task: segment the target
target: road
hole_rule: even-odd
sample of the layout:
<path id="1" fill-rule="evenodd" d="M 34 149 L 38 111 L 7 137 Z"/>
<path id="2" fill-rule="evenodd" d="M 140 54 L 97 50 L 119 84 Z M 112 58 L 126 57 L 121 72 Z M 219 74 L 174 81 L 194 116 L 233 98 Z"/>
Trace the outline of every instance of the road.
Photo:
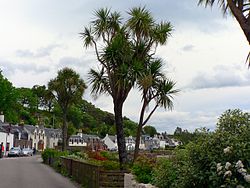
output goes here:
<path id="1" fill-rule="evenodd" d="M 79 186 L 74 185 L 69 179 L 56 172 L 50 167 L 42 163 L 40 156 L 35 156 L 31 157 L 9 158 L 0 159 L 0 188 L 76 188 Z"/>

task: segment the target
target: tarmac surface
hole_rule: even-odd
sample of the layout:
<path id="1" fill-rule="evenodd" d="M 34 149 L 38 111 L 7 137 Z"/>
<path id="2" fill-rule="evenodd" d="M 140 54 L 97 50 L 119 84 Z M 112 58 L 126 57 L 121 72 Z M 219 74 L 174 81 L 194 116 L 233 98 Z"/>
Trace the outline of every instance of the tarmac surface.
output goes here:
<path id="1" fill-rule="evenodd" d="M 39 154 L 36 156 L 26 157 L 4 158 L 0 159 L 0 188 L 78 188 L 79 186 L 70 181 L 71 180 L 63 176 L 50 167 L 42 163 L 42 160 Z"/>

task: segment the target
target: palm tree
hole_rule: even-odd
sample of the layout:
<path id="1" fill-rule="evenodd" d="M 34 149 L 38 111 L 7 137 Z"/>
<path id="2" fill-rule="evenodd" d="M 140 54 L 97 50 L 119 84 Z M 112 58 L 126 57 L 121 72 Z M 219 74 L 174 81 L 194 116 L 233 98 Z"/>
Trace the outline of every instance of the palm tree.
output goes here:
<path id="1" fill-rule="evenodd" d="M 247 39 L 249 44 L 250 44 L 250 15 L 249 17 L 250 11 L 250 0 L 199 0 L 198 4 L 200 5 L 203 4 L 207 7 L 208 6 L 212 6 L 217 2 L 218 6 L 219 5 L 223 12 L 223 14 L 230 13 L 235 17 L 244 33 Z M 248 59 L 249 59 L 250 54 L 249 52 Z M 250 60 L 249 62 L 249 67 L 250 65 Z"/>
<path id="2" fill-rule="evenodd" d="M 71 106 L 81 100 L 83 94 L 85 89 L 86 89 L 86 86 L 83 80 L 81 79 L 79 74 L 78 74 L 73 70 L 69 68 L 65 68 L 63 69 L 58 71 L 58 73 L 57 77 L 49 81 L 48 85 L 48 89 L 52 92 L 57 102 L 61 109 L 63 117 L 63 127 L 62 125 L 63 141 L 62 149 L 63 151 L 66 149 L 67 143 L 67 129 L 68 131 L 67 118 L 68 112 Z"/>
<path id="3" fill-rule="evenodd" d="M 139 146 L 141 135 L 142 130 L 144 125 L 146 125 L 146 124 L 158 107 L 162 107 L 166 109 L 170 109 L 170 111 L 173 107 L 173 95 L 177 94 L 180 91 L 177 89 L 175 89 L 175 82 L 172 81 L 166 78 L 165 77 L 161 70 L 162 68 L 162 61 L 159 59 L 157 59 L 151 62 L 150 62 L 147 68 L 144 72 L 144 73 L 138 80 L 138 84 L 139 88 L 142 92 L 142 106 L 141 108 L 139 121 L 137 131 L 135 148 L 134 155 L 134 161 L 135 161 L 138 155 L 139 151 Z M 154 106 L 146 118 L 145 115 L 146 109 L 149 108 L 149 104 L 154 101 Z"/>
<path id="4" fill-rule="evenodd" d="M 92 86 L 92 93 L 96 97 L 101 94 L 107 94 L 111 96 L 113 100 L 118 147 L 120 164 L 122 169 L 127 159 L 123 126 L 123 119 L 122 115 L 123 109 L 123 105 L 130 91 L 135 84 L 138 77 L 142 72 L 145 63 L 147 59 L 155 54 L 156 47 L 160 44 L 165 44 L 167 36 L 168 36 L 171 29 L 170 23 L 164 23 L 156 24 L 149 11 L 144 8 L 133 8 L 128 13 L 130 17 L 127 21 L 123 22 L 119 12 L 112 12 L 108 9 L 101 9 L 95 12 L 96 19 L 92 21 L 89 28 L 85 27 L 84 32 L 80 33 L 84 42 L 84 46 L 89 47 L 93 46 L 98 60 L 100 64 L 99 70 L 95 70 L 91 69 L 89 73 L 89 79 Z"/>

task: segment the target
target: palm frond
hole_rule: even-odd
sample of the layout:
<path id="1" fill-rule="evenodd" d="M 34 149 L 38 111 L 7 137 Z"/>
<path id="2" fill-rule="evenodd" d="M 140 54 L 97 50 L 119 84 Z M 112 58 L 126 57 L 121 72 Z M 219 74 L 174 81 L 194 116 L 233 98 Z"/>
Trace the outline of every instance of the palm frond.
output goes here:
<path id="1" fill-rule="evenodd" d="M 81 37 L 83 40 L 84 45 L 86 48 L 93 45 L 93 40 L 92 31 L 91 27 L 87 28 L 86 26 L 84 29 L 84 32 L 80 33 Z"/>

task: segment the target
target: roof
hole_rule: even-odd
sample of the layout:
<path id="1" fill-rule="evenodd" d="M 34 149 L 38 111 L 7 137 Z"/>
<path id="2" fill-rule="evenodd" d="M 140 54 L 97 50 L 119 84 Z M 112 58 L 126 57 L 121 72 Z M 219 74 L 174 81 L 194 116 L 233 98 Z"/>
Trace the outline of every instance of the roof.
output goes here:
<path id="1" fill-rule="evenodd" d="M 46 137 L 47 136 L 51 136 L 52 137 L 57 134 L 61 134 L 62 133 L 61 129 L 46 128 L 45 128 L 44 127 Z"/>
<path id="2" fill-rule="evenodd" d="M 115 135 L 116 136 L 110 135 L 107 136 L 114 142 L 117 140 L 117 136 Z"/>
<path id="3" fill-rule="evenodd" d="M 32 125 L 23 125 L 24 128 L 31 133 L 33 133 L 35 131 L 36 127 Z"/>

